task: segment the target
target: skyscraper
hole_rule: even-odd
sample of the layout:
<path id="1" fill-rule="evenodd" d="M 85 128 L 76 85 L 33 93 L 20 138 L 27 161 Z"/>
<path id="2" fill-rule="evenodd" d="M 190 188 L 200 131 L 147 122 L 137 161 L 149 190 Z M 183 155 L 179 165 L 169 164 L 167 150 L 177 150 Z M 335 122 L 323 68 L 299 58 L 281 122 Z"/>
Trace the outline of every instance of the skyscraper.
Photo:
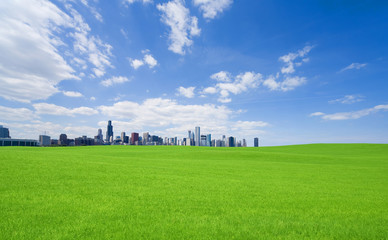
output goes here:
<path id="1" fill-rule="evenodd" d="M 121 141 L 122 143 L 126 143 L 125 140 L 126 140 L 126 136 L 125 132 L 122 132 L 121 135 Z"/>
<path id="2" fill-rule="evenodd" d="M 137 133 L 133 132 L 132 134 L 131 132 L 131 145 L 138 145 L 139 137 L 139 133 Z"/>
<path id="3" fill-rule="evenodd" d="M 257 138 L 254 138 L 254 147 L 259 147 L 259 138 L 255 137 Z"/>
<path id="4" fill-rule="evenodd" d="M 108 122 L 106 136 L 106 142 L 111 142 L 111 139 L 113 142 L 113 127 L 110 119 Z"/>
<path id="5" fill-rule="evenodd" d="M 211 134 L 208 134 L 206 138 L 206 146 L 210 146 L 208 147 L 212 146 Z"/>
<path id="6" fill-rule="evenodd" d="M 65 134 L 60 134 L 59 139 L 60 143 L 58 144 L 63 145 L 67 145 L 68 144 L 67 135 Z"/>
<path id="7" fill-rule="evenodd" d="M 142 142 L 143 140 L 143 145 L 147 145 L 150 140 L 150 136 L 149 132 L 145 132 L 147 133 L 143 133 L 143 137 Z"/>
<path id="8" fill-rule="evenodd" d="M 236 139 L 232 136 L 228 138 L 228 147 L 235 147 L 236 143 L 235 140 Z"/>
<path id="9" fill-rule="evenodd" d="M 198 125 L 196 128 L 195 126 L 195 146 L 199 146 L 201 145 L 200 142 L 201 141 L 200 128 Z"/>

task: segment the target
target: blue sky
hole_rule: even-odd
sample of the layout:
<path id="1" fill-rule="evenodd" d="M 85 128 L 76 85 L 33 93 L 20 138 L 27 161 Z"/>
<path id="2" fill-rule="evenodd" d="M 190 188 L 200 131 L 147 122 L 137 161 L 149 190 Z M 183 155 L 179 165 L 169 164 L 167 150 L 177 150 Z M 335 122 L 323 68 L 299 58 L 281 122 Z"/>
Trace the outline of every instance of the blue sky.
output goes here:
<path id="1" fill-rule="evenodd" d="M 188 131 L 200 126 L 203 133 L 211 133 L 214 139 L 224 135 L 247 139 L 249 145 L 253 145 L 253 137 L 260 137 L 262 145 L 274 145 L 329 142 L 353 142 L 388 143 L 388 43 L 388 4 L 384 1 L 296 1 L 250 0 L 244 1 L 222 0 L 175 0 L 167 1 L 145 0 L 106 1 L 98 0 L 59 0 L 55 1 L 37 0 L 6 0 L 0 2 L 0 124 L 10 128 L 12 138 L 36 138 L 45 132 L 57 139 L 60 133 L 67 133 L 69 137 L 95 136 L 99 127 L 105 133 L 108 120 L 113 120 L 114 134 L 149 131 L 152 135 L 185 137 Z"/>

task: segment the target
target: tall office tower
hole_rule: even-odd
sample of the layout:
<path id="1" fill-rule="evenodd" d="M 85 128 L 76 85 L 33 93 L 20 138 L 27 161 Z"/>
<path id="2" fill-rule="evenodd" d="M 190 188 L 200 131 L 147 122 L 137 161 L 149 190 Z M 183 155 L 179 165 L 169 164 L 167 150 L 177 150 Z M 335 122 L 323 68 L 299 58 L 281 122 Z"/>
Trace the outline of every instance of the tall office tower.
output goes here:
<path id="1" fill-rule="evenodd" d="M 106 136 L 106 141 L 108 142 L 112 142 L 113 140 L 113 127 L 110 119 L 108 122 Z"/>
<path id="2" fill-rule="evenodd" d="M 228 147 L 235 147 L 235 138 L 231 136 L 231 137 L 228 138 Z"/>
<path id="3" fill-rule="evenodd" d="M 132 134 L 131 132 L 131 145 L 137 145 L 138 143 L 139 137 L 139 133 L 137 133 L 133 132 Z"/>
<path id="4" fill-rule="evenodd" d="M 212 146 L 211 134 L 208 134 L 206 138 L 206 146 L 210 146 L 208 147 Z"/>
<path id="5" fill-rule="evenodd" d="M 9 135 L 9 130 L 8 128 L 4 128 L 1 124 L 0 126 L 0 138 L 11 138 Z"/>
<path id="6" fill-rule="evenodd" d="M 39 141 L 41 146 L 50 146 L 51 144 L 51 140 L 50 136 L 42 135 L 39 136 Z"/>
<path id="7" fill-rule="evenodd" d="M 242 147 L 247 147 L 246 139 L 243 139 L 242 142 Z"/>
<path id="8" fill-rule="evenodd" d="M 255 137 L 257 138 L 254 138 L 254 147 L 259 147 L 259 138 Z"/>
<path id="9" fill-rule="evenodd" d="M 67 139 L 67 135 L 65 134 L 60 134 L 59 139 L 59 144 L 62 145 L 67 145 L 68 144 Z"/>
<path id="10" fill-rule="evenodd" d="M 103 141 L 103 138 L 102 129 L 98 129 L 98 131 L 97 138 L 102 141 Z"/>
<path id="11" fill-rule="evenodd" d="M 145 132 L 147 133 L 143 133 L 143 137 L 142 142 L 143 140 L 143 145 L 147 145 L 147 143 L 148 143 L 150 139 L 149 140 L 150 137 L 149 132 Z"/>
<path id="12" fill-rule="evenodd" d="M 122 143 L 127 143 L 125 142 L 126 136 L 125 132 L 122 132 L 121 135 L 121 139 Z"/>
<path id="13" fill-rule="evenodd" d="M 201 141 L 200 128 L 198 125 L 196 128 L 195 126 L 195 146 L 199 146 L 201 145 L 200 142 Z"/>
<path id="14" fill-rule="evenodd" d="M 188 130 L 188 139 L 191 139 L 191 130 Z"/>

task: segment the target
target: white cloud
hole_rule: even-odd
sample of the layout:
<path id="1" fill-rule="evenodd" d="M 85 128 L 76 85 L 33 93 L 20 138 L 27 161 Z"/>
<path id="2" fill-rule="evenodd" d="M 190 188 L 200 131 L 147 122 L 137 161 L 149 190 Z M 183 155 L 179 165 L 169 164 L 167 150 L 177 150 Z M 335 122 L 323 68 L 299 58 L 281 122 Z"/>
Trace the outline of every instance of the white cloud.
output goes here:
<path id="1" fill-rule="evenodd" d="M 152 3 L 154 1 L 150 0 L 124 0 L 123 3 L 126 4 L 132 4 L 136 2 L 142 2 L 144 4 L 148 3 Z"/>
<path id="2" fill-rule="evenodd" d="M 279 59 L 287 64 L 287 67 L 283 67 L 281 71 L 282 74 L 279 72 L 274 75 L 270 75 L 265 79 L 263 79 L 262 74 L 253 72 L 246 72 L 237 76 L 233 80 L 233 76 L 227 71 L 221 71 L 210 76 L 210 78 L 218 82 L 216 85 L 209 87 L 203 89 L 201 93 L 204 94 L 212 94 L 219 93 L 220 95 L 218 101 L 222 103 L 228 103 L 232 101 L 230 94 L 232 93 L 236 95 L 250 90 L 259 87 L 260 84 L 272 91 L 282 91 L 284 92 L 292 90 L 306 83 L 307 79 L 304 77 L 296 76 L 292 76 L 291 73 L 295 72 L 293 61 L 298 58 L 303 58 L 299 65 L 303 62 L 308 62 L 309 60 L 305 57 L 311 50 L 314 46 L 307 46 L 295 53 L 290 53 L 279 58 Z M 278 79 L 282 77 L 282 80 Z"/>
<path id="3" fill-rule="evenodd" d="M 57 27 L 71 27 L 72 19 L 53 4 L 47 1 L 30 0 L 27 5 L 21 1 L 0 1 L 0 7 L 1 11 L 0 18 L 0 96 L 9 100 L 14 100 L 24 102 L 28 102 L 32 100 L 45 99 L 58 91 L 56 85 L 61 81 L 67 79 L 76 79 L 73 68 L 72 69 L 58 52 L 56 47 L 63 44 L 56 36 Z"/>
<path id="4" fill-rule="evenodd" d="M 341 98 L 329 101 L 329 103 L 337 103 L 348 104 L 352 104 L 358 102 L 360 102 L 364 100 L 362 96 L 358 95 L 346 95 L 342 98 Z"/>
<path id="5" fill-rule="evenodd" d="M 177 54 L 184 55 L 186 48 L 191 46 L 193 42 L 191 38 L 200 34 L 200 30 L 198 27 L 198 19 L 195 17 L 191 17 L 189 9 L 184 6 L 184 0 L 173 0 L 166 3 L 157 5 L 157 9 L 162 12 L 161 21 L 165 24 L 170 27 L 169 40 L 170 44 L 168 49 Z"/>
<path id="6" fill-rule="evenodd" d="M 310 116 L 320 116 L 322 119 L 327 120 L 341 120 L 358 119 L 362 117 L 367 116 L 371 114 L 376 113 L 383 110 L 384 111 L 388 110 L 388 105 L 377 105 L 377 106 L 370 108 L 357 111 L 349 112 L 343 112 L 331 114 L 327 114 L 319 112 L 310 114 Z"/>
<path id="7" fill-rule="evenodd" d="M 233 0 L 194 0 L 194 5 L 199 7 L 202 12 L 203 12 L 203 17 L 209 19 L 213 19 L 220 13 L 221 13 L 233 3 Z"/>
<path id="8" fill-rule="evenodd" d="M 209 87 L 205 88 L 202 92 L 204 94 L 213 94 L 217 93 L 217 88 L 213 87 Z"/>
<path id="9" fill-rule="evenodd" d="M 72 97 L 83 97 L 82 93 L 73 91 L 64 91 L 62 92 L 65 96 Z"/>
<path id="10" fill-rule="evenodd" d="M 65 116 L 86 115 L 90 116 L 91 115 L 98 114 L 98 111 L 92 108 L 87 107 L 83 107 L 73 108 L 74 109 L 67 108 L 53 104 L 43 103 L 39 103 L 35 104 L 32 105 L 36 109 L 35 113 L 39 115 L 52 115 Z"/>
<path id="11" fill-rule="evenodd" d="M 101 81 L 100 84 L 106 87 L 113 86 L 111 85 L 118 84 L 128 82 L 130 81 L 127 77 L 119 76 L 118 77 L 114 77 Z"/>
<path id="12" fill-rule="evenodd" d="M 244 128 L 252 131 L 257 130 L 262 127 L 268 126 L 268 123 L 259 121 L 255 122 L 231 121 L 238 113 L 233 111 L 225 106 L 217 106 L 212 104 L 196 105 L 181 105 L 176 101 L 168 99 L 156 98 L 146 100 L 141 104 L 134 102 L 126 101 L 118 102 L 110 106 L 99 106 L 100 112 L 111 118 L 115 127 L 116 131 L 125 131 L 129 129 L 132 131 L 152 131 L 153 128 L 158 129 L 164 128 L 165 130 L 157 132 L 162 135 L 175 136 L 173 135 L 186 136 L 187 130 L 192 129 L 196 126 L 201 126 L 201 132 L 208 132 L 214 134 L 241 134 L 237 131 Z M 106 121 L 98 123 L 102 127 L 106 127 Z"/>
<path id="13" fill-rule="evenodd" d="M 82 16 L 72 8 L 70 4 L 65 4 L 67 11 L 71 13 L 69 15 L 47 0 L 30 0 L 27 5 L 24 1 L 0 1 L 0 8 L 2 13 L 0 17 L 0 86 L 0 96 L 9 100 L 28 102 L 34 100 L 45 99 L 58 92 L 57 83 L 67 79 L 79 79 L 75 70 L 69 63 L 83 69 L 87 68 L 85 58 L 97 68 L 99 76 L 103 75 L 107 66 L 111 66 L 109 59 L 111 46 L 102 42 L 97 36 L 90 36 L 90 28 L 83 20 Z M 74 59 L 67 62 L 64 57 L 64 52 L 68 53 L 67 57 Z M 75 48 L 75 52 L 63 49 Z"/>
<path id="14" fill-rule="evenodd" d="M 95 76 L 100 77 L 106 74 L 106 67 L 113 67 L 110 61 L 112 46 L 108 44 L 103 42 L 98 36 L 90 36 L 90 28 L 88 24 L 84 21 L 82 16 L 74 9 L 68 3 L 65 8 L 71 13 L 74 32 L 70 32 L 69 35 L 74 39 L 73 47 L 76 53 L 84 57 L 90 63 L 94 65 Z"/>
<path id="15" fill-rule="evenodd" d="M 91 97 L 90 98 L 91 101 L 95 101 L 97 99 L 93 96 Z"/>
<path id="16" fill-rule="evenodd" d="M 151 55 L 149 50 L 143 50 L 142 52 L 144 55 L 143 60 L 137 59 L 131 59 L 129 58 L 130 65 L 136 70 L 142 66 L 146 64 L 147 64 L 150 69 L 154 68 L 158 63 L 156 59 Z"/>
<path id="17" fill-rule="evenodd" d="M 28 121 L 33 119 L 36 117 L 34 113 L 30 109 L 24 108 L 12 108 L 1 106 L 0 107 L 0 113 L 1 111 L 0 117 L 0 121 Z"/>
<path id="18" fill-rule="evenodd" d="M 230 94 L 236 95 L 249 90 L 250 89 L 258 87 L 262 79 L 262 75 L 260 73 L 248 72 L 243 73 L 236 76 L 232 82 L 233 77 L 230 73 L 225 71 L 222 71 L 211 75 L 211 78 L 219 82 L 214 86 L 205 88 L 202 92 L 202 94 L 212 94 L 219 93 L 220 95 L 218 101 L 222 103 L 226 103 L 231 102 L 231 98 L 229 98 Z"/>
<path id="19" fill-rule="evenodd" d="M 368 64 L 364 63 L 353 63 L 348 66 L 340 70 L 340 72 L 346 71 L 347 70 L 356 69 L 358 70 L 365 67 Z"/>
<path id="20" fill-rule="evenodd" d="M 150 67 L 148 68 L 152 68 L 155 67 L 158 63 L 156 59 L 150 54 L 146 54 L 144 57 L 144 62 Z"/>
<path id="21" fill-rule="evenodd" d="M 134 59 L 129 59 L 131 66 L 136 70 L 143 65 L 144 65 L 144 62 L 142 60 Z"/>
<path id="22" fill-rule="evenodd" d="M 221 71 L 212 75 L 211 76 L 210 78 L 220 82 L 231 82 L 231 79 L 232 77 L 230 73 L 225 71 Z"/>
<path id="23" fill-rule="evenodd" d="M 301 62 L 295 63 L 293 62 L 298 58 L 302 58 L 306 56 L 311 50 L 314 47 L 309 45 L 307 46 L 306 46 L 302 49 L 294 53 L 290 53 L 286 55 L 280 57 L 279 60 L 280 60 L 287 64 L 286 66 L 281 69 L 281 72 L 284 74 L 290 74 L 295 72 L 295 66 L 301 66 L 303 62 L 307 62 L 310 61 L 306 58 L 302 59 L 302 62 Z"/>
<path id="24" fill-rule="evenodd" d="M 81 2 L 84 6 L 88 8 L 94 16 L 99 22 L 103 22 L 103 18 L 101 14 L 96 10 L 96 8 L 90 5 L 89 4 L 87 0 L 81 0 Z"/>
<path id="25" fill-rule="evenodd" d="M 187 98 L 192 98 L 196 95 L 194 93 L 195 87 L 191 87 L 185 88 L 181 86 L 181 87 L 178 88 L 177 91 L 178 92 L 177 95 L 183 96 Z"/>
<path id="26" fill-rule="evenodd" d="M 310 114 L 311 117 L 316 116 L 321 116 L 326 115 L 324 113 L 320 112 L 315 112 Z"/>

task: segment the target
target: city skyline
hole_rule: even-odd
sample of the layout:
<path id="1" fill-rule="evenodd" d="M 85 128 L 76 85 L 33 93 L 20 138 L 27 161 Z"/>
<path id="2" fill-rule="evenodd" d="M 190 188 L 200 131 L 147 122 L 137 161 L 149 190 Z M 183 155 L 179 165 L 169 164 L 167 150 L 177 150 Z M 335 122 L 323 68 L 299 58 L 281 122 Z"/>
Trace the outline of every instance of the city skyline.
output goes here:
<path id="1" fill-rule="evenodd" d="M 314 143 L 387 143 L 388 92 L 388 51 L 386 26 L 388 22 L 388 4 L 383 1 L 310 1 L 262 0 L 258 1 L 210 0 L 121 0 L 117 1 L 5 0 L 0 3 L 0 124 L 12 129 L 11 137 L 33 139 L 45 132 L 56 138 L 62 133 L 73 139 L 83 135 L 95 136 L 97 129 L 102 129 L 106 138 L 106 118 L 114 122 L 114 132 L 119 133 L 128 130 L 142 134 L 147 131 L 159 136 L 187 137 L 189 128 L 195 134 L 195 127 L 200 126 L 201 132 L 219 136 L 227 133 L 240 139 L 245 138 L 249 146 L 253 146 L 255 137 L 260 136 L 260 145 L 265 146 Z"/>
<path id="2" fill-rule="evenodd" d="M 74 139 L 68 138 L 67 133 L 61 133 L 57 140 L 53 135 L 53 138 L 45 133 L 40 135 L 39 136 L 38 140 L 33 140 L 40 143 L 40 146 L 71 146 L 94 145 L 169 145 L 192 146 L 219 147 L 248 147 L 245 137 L 240 140 L 233 136 L 226 137 L 226 135 L 222 135 L 221 138 L 217 139 L 212 138 L 212 134 L 201 135 L 199 126 L 195 126 L 195 133 L 191 133 L 192 131 L 188 129 L 188 136 L 181 139 L 177 137 L 167 137 L 152 135 L 148 132 L 144 132 L 141 137 L 140 133 L 134 132 L 130 132 L 130 137 L 126 135 L 126 132 L 121 132 L 121 134 L 114 137 L 112 120 L 108 120 L 108 125 L 107 123 L 105 141 L 102 133 L 102 129 L 97 129 L 97 134 L 94 138 L 83 135 Z M 20 145 L 21 141 L 31 140 L 33 139 L 20 139 L 10 138 L 9 129 L 0 125 L 0 138 L 1 142 L 0 146 L 27 146 L 25 145 Z M 258 137 L 254 138 L 254 143 L 253 147 L 258 147 Z M 197 138 L 195 134 L 196 134 L 200 137 Z"/>

